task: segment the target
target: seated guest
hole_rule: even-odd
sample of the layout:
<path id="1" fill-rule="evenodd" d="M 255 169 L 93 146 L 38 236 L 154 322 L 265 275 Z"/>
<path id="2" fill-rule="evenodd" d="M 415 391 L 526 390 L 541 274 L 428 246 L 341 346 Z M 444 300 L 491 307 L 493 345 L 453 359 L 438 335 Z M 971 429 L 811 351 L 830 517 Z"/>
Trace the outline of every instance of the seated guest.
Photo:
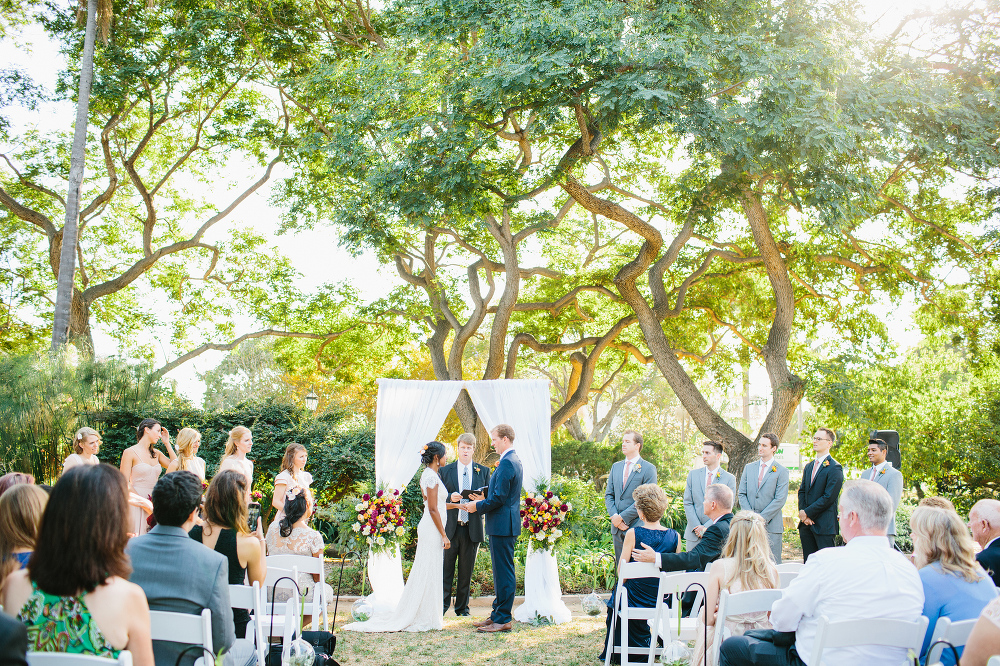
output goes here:
<path id="1" fill-rule="evenodd" d="M 18 472 L 11 472 L 0 476 L 0 495 L 13 486 L 23 484 L 35 484 L 35 478 L 30 474 Z"/>
<path id="2" fill-rule="evenodd" d="M 625 534 L 619 567 L 632 560 L 632 554 L 638 542 L 658 553 L 671 553 L 679 551 L 681 546 L 679 534 L 674 530 L 663 527 L 659 522 L 667 505 L 666 495 L 658 485 L 651 483 L 638 486 L 632 493 L 635 508 L 641 524 L 629 529 Z M 627 579 L 623 584 L 628 592 L 628 606 L 638 608 L 655 608 L 658 578 Z M 629 620 L 628 633 L 628 647 L 649 648 L 651 635 L 648 623 L 644 620 Z M 606 651 L 608 644 L 608 634 L 611 630 L 612 620 L 616 615 L 614 594 L 607 604 L 607 629 L 604 644 Z M 616 622 L 612 644 L 617 647 L 620 643 L 619 617 Z M 629 656 L 628 661 L 647 661 L 647 655 L 635 654 Z M 612 654 L 611 663 L 621 663 L 618 654 Z M 606 652 L 602 652 L 598 659 L 604 660 Z"/>
<path id="3" fill-rule="evenodd" d="M 324 554 L 324 542 L 321 534 L 308 526 L 308 521 L 312 514 L 312 509 L 307 490 L 299 486 L 286 491 L 281 521 L 272 522 L 267 532 L 266 543 L 268 555 L 292 554 L 318 558 L 322 563 Z M 324 584 L 319 574 L 300 573 L 298 582 L 301 592 L 305 594 L 304 601 L 309 603 L 313 600 L 315 585 Z M 274 601 L 279 602 L 286 601 L 294 591 L 287 588 L 275 590 Z M 312 621 L 312 615 L 303 615 L 304 626 Z"/>
<path id="4" fill-rule="evenodd" d="M 710 649 L 714 640 L 714 629 L 719 598 L 722 590 L 735 593 L 751 590 L 780 588 L 780 578 L 774 561 L 766 523 L 762 515 L 749 511 L 741 511 L 730 520 L 730 531 L 720 559 L 712 563 L 709 582 L 706 590 L 705 605 L 696 630 L 696 643 L 691 666 L 702 666 L 705 651 L 704 646 L 705 635 L 703 624 L 707 622 L 709 627 L 707 638 Z M 749 629 L 771 629 L 767 611 L 730 617 L 726 621 L 726 627 L 732 635 L 742 635 Z M 714 651 L 709 650 L 709 662 L 713 663 Z"/>
<path id="5" fill-rule="evenodd" d="M 917 506 L 923 506 L 946 509 L 952 511 L 956 511 L 953 503 L 945 497 L 937 496 L 931 496 L 920 499 Z"/>
<path id="6" fill-rule="evenodd" d="M 0 497 L 0 581 L 4 580 L 9 573 L 26 566 L 34 548 L 42 515 L 48 499 L 48 494 L 38 486 L 22 484 L 11 488 Z"/>
<path id="7" fill-rule="evenodd" d="M 79 429 L 75 434 L 73 440 L 74 453 L 70 454 L 65 460 L 63 464 L 63 471 L 65 471 L 79 465 L 91 465 L 100 463 L 95 454 L 99 451 L 101 440 L 100 436 L 95 429 L 87 427 Z"/>
<path id="8" fill-rule="evenodd" d="M 26 628 L 24 624 L 0 611 L 0 664 L 7 666 L 28 666 L 26 656 L 28 643 Z"/>
<path id="9" fill-rule="evenodd" d="M 259 517 L 257 523 L 257 531 L 251 535 L 248 525 L 248 503 L 249 489 L 244 475 L 233 470 L 228 470 L 215 475 L 205 495 L 205 517 L 204 526 L 196 525 L 188 532 L 191 538 L 226 557 L 228 565 L 228 583 L 242 585 L 258 582 L 263 588 L 266 574 L 263 536 Z M 236 638 L 246 637 L 246 626 L 250 619 L 247 609 L 233 609 Z"/>
<path id="10" fill-rule="evenodd" d="M 926 657 L 936 622 L 941 617 L 949 617 L 953 622 L 978 618 L 985 606 L 998 595 L 996 587 L 976 560 L 968 531 L 956 512 L 919 505 L 912 513 L 910 521 L 914 552 L 914 562 L 919 570 L 925 597 L 923 614 L 928 618 L 929 622 L 921 653 L 921 661 Z M 946 666 L 955 666 L 953 655 L 946 649 L 939 660 Z"/>
<path id="11" fill-rule="evenodd" d="M 106 465 L 76 467 L 64 473 L 54 486 L 41 521 L 35 548 L 26 570 L 16 571 L 7 578 L 2 597 L 3 606 L 27 626 L 28 646 L 31 651 L 58 651 L 117 659 L 122 650 L 130 650 L 135 666 L 154 666 L 149 611 L 142 589 L 126 580 L 131 568 L 124 550 L 127 542 L 126 521 L 128 510 L 125 479 L 116 468 Z"/>
<path id="12" fill-rule="evenodd" d="M 969 526 L 974 540 L 979 543 L 982 548 L 981 552 L 976 555 L 976 559 L 991 577 L 996 585 L 1000 588 L 1000 539 L 1000 501 L 989 499 L 985 499 L 977 502 L 972 508 L 969 515 Z"/>
<path id="13" fill-rule="evenodd" d="M 693 550 L 681 553 L 658 553 L 647 545 L 633 551 L 633 560 L 645 562 L 655 562 L 662 571 L 704 571 L 707 564 L 714 561 L 720 557 L 723 546 L 728 538 L 734 498 L 733 492 L 728 486 L 721 484 L 711 484 L 706 491 L 703 506 L 704 513 L 712 522 L 702 535 L 700 541 Z"/>
<path id="14" fill-rule="evenodd" d="M 720 664 L 724 666 L 762 665 L 778 666 L 806 664 L 803 658 L 811 657 L 820 616 L 826 616 L 829 621 L 890 619 L 915 621 L 920 617 L 923 606 L 923 591 L 918 572 L 903 554 L 891 548 L 887 539 L 887 531 L 893 512 L 893 502 L 885 488 L 869 480 L 854 480 L 845 482 L 839 505 L 839 529 L 847 546 L 821 549 L 812 555 L 772 607 L 769 619 L 776 632 L 795 632 L 794 648 L 776 645 L 770 642 L 745 636 L 734 636 L 722 642 Z M 905 648 L 871 645 L 826 649 L 823 654 L 824 664 L 860 666 L 878 666 L 904 663 L 907 653 Z"/>
<path id="15" fill-rule="evenodd" d="M 961 666 L 986 666 L 991 656 L 1000 654 L 1000 596 L 992 601 L 984 608 L 967 641 L 961 656 Z"/>
<path id="16" fill-rule="evenodd" d="M 158 523 L 148 533 L 131 539 L 126 550 L 133 564 L 132 580 L 144 590 L 150 609 L 198 615 L 207 608 L 211 611 L 213 648 L 225 653 L 224 663 L 231 666 L 242 666 L 256 662 L 252 644 L 246 645 L 247 641 L 236 641 L 228 585 L 229 564 L 226 557 L 190 539 L 187 532 L 194 526 L 202 494 L 201 480 L 194 474 L 183 470 L 163 475 L 156 483 L 152 492 L 153 515 Z M 174 642 L 157 640 L 152 643 L 157 664 L 174 665 L 185 646 Z M 181 663 L 189 666 L 200 656 L 190 651 Z"/>

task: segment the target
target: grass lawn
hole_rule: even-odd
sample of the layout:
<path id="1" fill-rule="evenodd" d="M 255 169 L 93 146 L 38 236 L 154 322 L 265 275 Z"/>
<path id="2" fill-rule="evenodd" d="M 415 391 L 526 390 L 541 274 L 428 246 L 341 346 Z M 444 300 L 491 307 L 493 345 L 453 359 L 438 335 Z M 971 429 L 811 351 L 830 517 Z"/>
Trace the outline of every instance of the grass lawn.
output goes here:
<path id="1" fill-rule="evenodd" d="M 487 635 L 476 632 L 471 623 L 477 618 L 445 616 L 443 630 L 438 632 L 365 634 L 341 631 L 339 627 L 350 620 L 349 613 L 338 613 L 338 641 L 335 657 L 342 665 L 379 666 L 417 665 L 456 666 L 471 664 L 497 666 L 545 665 L 558 666 L 597 665 L 605 630 L 605 617 L 574 617 L 571 622 L 555 626 L 535 627 L 515 622 L 512 633 Z"/>

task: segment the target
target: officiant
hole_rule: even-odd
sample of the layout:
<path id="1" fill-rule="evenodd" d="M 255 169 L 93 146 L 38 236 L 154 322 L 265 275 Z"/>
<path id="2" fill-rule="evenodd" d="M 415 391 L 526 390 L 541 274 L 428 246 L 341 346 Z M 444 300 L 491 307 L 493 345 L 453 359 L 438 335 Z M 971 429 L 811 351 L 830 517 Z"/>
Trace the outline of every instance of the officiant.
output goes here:
<path id="1" fill-rule="evenodd" d="M 470 616 L 469 605 L 471 579 L 479 546 L 484 540 L 483 513 L 467 513 L 458 509 L 448 509 L 445 529 L 452 547 L 444 551 L 443 572 L 443 608 L 446 613 L 451 605 L 453 586 L 455 594 L 455 611 L 457 616 Z M 455 503 L 462 502 L 462 491 L 476 491 L 489 485 L 491 471 L 485 466 L 472 461 L 477 439 L 470 433 L 464 433 L 457 438 L 458 460 L 440 468 L 440 476 L 450 496 L 448 501 Z M 456 559 L 458 567 L 458 578 L 455 582 Z"/>

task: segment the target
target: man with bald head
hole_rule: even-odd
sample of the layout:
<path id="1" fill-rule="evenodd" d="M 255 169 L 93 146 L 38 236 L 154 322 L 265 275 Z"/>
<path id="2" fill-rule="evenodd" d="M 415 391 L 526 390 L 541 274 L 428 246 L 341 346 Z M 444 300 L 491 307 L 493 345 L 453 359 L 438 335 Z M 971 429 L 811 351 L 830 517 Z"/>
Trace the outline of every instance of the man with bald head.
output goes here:
<path id="1" fill-rule="evenodd" d="M 973 538 L 984 548 L 975 558 L 991 577 L 996 585 L 1000 588 L 1000 501 L 991 499 L 984 499 L 976 503 L 972 508 L 969 515 L 969 525 Z"/>

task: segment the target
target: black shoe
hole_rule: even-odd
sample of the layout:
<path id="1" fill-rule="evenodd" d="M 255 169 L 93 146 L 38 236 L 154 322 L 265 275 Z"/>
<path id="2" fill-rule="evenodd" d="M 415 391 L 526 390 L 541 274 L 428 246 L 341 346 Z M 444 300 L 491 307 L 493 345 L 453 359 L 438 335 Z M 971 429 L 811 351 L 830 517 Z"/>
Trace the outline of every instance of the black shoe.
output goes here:
<path id="1" fill-rule="evenodd" d="M 456 611 L 456 616 L 462 617 L 466 617 L 470 616 L 470 611 L 466 610 L 460 612 Z"/>

